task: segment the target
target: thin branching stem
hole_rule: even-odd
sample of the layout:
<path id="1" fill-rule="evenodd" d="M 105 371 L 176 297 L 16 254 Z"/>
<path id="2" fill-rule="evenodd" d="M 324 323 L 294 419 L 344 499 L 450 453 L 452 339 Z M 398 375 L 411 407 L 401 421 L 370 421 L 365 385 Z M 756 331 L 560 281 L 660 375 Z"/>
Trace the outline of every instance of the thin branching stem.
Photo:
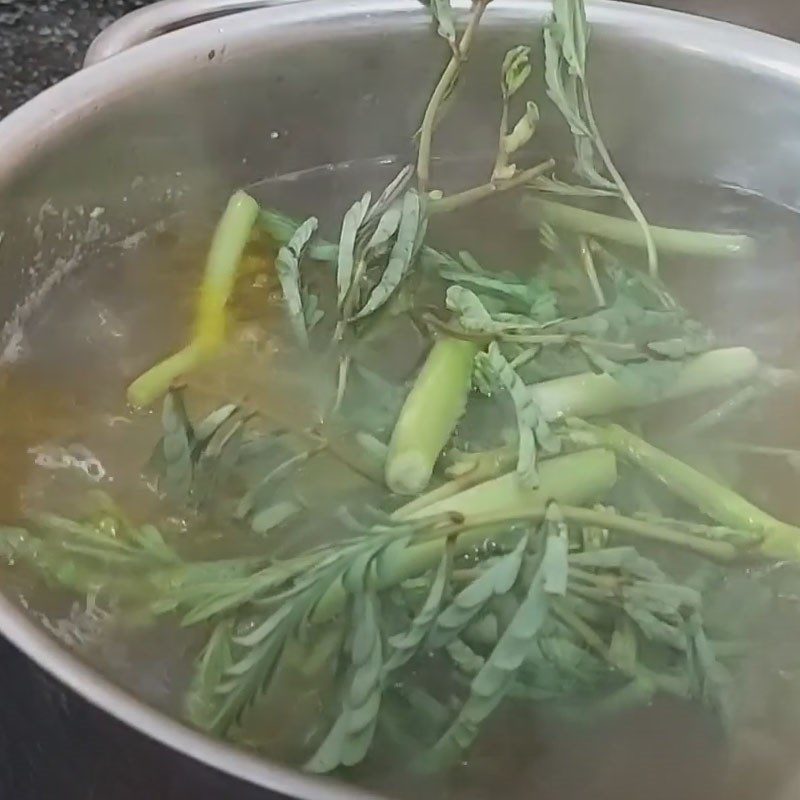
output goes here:
<path id="1" fill-rule="evenodd" d="M 641 227 L 645 240 L 648 258 L 648 268 L 651 276 L 658 277 L 658 259 L 657 250 L 649 224 L 640 207 L 614 163 L 600 133 L 593 111 L 587 82 L 584 77 L 581 81 L 584 108 L 595 146 L 609 173 L 619 189 L 623 200 L 630 210 L 633 217 Z"/>
<path id="2" fill-rule="evenodd" d="M 425 111 L 420 129 L 417 163 L 417 173 L 420 195 L 426 194 L 430 185 L 430 169 L 432 140 L 440 108 L 442 104 L 458 77 L 462 63 L 467 57 L 482 17 L 490 0 L 478 0 L 474 4 L 470 19 L 455 51 L 444 70 L 431 96 Z"/>
<path id="3" fill-rule="evenodd" d="M 494 181 L 451 195 L 439 198 L 431 198 L 428 202 L 428 214 L 433 214 L 450 212 L 486 199 L 496 194 L 519 188 L 539 176 L 551 170 L 555 165 L 555 161 L 551 158 L 539 164 L 520 172 L 512 178 Z"/>

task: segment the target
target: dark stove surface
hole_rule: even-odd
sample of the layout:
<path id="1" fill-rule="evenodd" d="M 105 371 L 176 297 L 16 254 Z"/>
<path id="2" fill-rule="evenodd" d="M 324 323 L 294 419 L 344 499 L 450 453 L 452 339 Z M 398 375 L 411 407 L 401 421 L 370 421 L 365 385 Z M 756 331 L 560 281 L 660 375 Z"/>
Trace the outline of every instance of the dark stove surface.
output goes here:
<path id="1" fill-rule="evenodd" d="M 280 800 L 279 796 L 233 779 L 174 752 L 134 731 L 86 702 L 45 673 L 0 637 L 0 799 L 5 800 Z"/>

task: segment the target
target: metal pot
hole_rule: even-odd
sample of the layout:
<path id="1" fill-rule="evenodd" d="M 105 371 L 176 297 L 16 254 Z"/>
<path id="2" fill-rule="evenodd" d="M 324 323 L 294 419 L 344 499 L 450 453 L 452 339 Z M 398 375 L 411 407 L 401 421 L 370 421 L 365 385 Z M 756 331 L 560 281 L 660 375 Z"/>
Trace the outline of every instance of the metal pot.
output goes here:
<path id="1" fill-rule="evenodd" d="M 39 96 L 0 124 L 0 320 L 6 321 L 1 344 L 7 356 L 23 323 L 55 282 L 91 262 L 113 263 L 121 248 L 134 245 L 140 232 L 172 212 L 192 204 L 217 203 L 234 188 L 254 179 L 332 162 L 407 153 L 435 72 L 444 57 L 432 34 L 424 8 L 408 0 L 166 0 L 111 26 L 90 48 L 85 70 Z M 592 87 L 607 142 L 628 174 L 668 174 L 672 179 L 736 185 L 792 207 L 800 206 L 800 46 L 762 34 L 673 12 L 597 0 L 592 3 Z M 148 707 L 63 649 L 9 597 L 0 597 L 0 630 L 33 659 L 79 693 L 133 727 L 174 748 L 239 777 L 299 798 L 352 797 L 354 791 L 283 768 L 211 739 Z M 540 60 L 538 30 L 550 4 L 543 0 L 493 0 L 463 91 L 436 140 L 452 154 L 489 150 L 496 136 L 497 66 L 504 48 L 524 41 L 533 44 Z M 564 131 L 554 117 L 544 123 L 543 136 L 549 148 L 564 153 Z"/>

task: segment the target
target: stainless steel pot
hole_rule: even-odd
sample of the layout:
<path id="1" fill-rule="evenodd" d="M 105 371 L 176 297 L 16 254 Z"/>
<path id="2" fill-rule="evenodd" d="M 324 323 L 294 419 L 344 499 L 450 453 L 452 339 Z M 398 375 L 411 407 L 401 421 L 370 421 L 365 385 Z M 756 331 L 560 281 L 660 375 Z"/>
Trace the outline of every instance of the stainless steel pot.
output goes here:
<path id="1" fill-rule="evenodd" d="M 85 70 L 31 101 L 0 124 L 0 320 L 6 321 L 2 344 L 8 357 L 20 326 L 53 283 L 89 262 L 113 263 L 120 248 L 134 245 L 140 232 L 178 208 L 219 201 L 235 187 L 256 179 L 330 162 L 407 152 L 443 52 L 431 35 L 424 8 L 410 0 L 166 0 L 111 27 L 90 49 Z M 672 179 L 734 184 L 794 207 L 800 206 L 800 46 L 765 35 L 672 12 L 597 0 L 591 4 L 593 89 L 606 139 L 628 174 L 668 174 Z M 92 702 L 163 743 L 244 779 L 299 797 L 353 797 L 353 791 L 288 770 L 211 739 L 150 708 L 68 653 L 22 611 L 13 598 L 0 596 L 0 630 L 33 659 Z M 538 47 L 538 29 L 550 5 L 543 0 L 494 0 L 469 69 L 473 72 L 436 141 L 450 152 L 467 153 L 490 148 L 494 142 L 497 64 L 505 47 L 527 41 Z M 550 148 L 563 151 L 564 131 L 553 116 L 545 121 L 543 135 Z"/>

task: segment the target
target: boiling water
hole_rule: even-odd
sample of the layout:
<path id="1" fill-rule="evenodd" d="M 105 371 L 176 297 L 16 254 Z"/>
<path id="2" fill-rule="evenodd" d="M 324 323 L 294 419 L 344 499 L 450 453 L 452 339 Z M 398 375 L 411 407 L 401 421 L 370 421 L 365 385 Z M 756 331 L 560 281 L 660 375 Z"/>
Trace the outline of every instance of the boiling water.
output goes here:
<path id="1" fill-rule="evenodd" d="M 158 413 L 130 413 L 123 392 L 132 378 L 184 342 L 211 228 L 211 222 L 178 217 L 114 264 L 87 265 L 53 291 L 25 331 L 22 358 L 0 371 L 0 519 L 13 524 L 26 507 L 78 514 L 88 489 L 102 487 L 139 521 L 165 516 L 161 499 L 141 473 L 160 431 Z M 769 669 L 778 651 L 783 664 L 800 663 L 800 608 L 789 606 L 762 629 L 764 643 L 738 676 L 743 694 L 751 693 L 754 724 L 725 741 L 713 719 L 696 706 L 668 699 L 597 722 L 566 721 L 552 710 L 508 701 L 489 722 L 466 763 L 443 776 L 412 779 L 394 753 L 379 748 L 372 763 L 353 772 L 352 779 L 388 794 L 485 798 L 495 793 L 541 800 L 675 800 L 767 800 L 777 795 L 794 769 L 800 740 L 800 679 Z M 792 212 L 731 189 L 658 184 L 657 191 L 639 193 L 652 220 L 668 226 L 743 231 L 757 237 L 760 249 L 754 263 L 685 261 L 664 263 L 665 279 L 688 309 L 717 332 L 720 342 L 750 345 L 770 364 L 800 367 L 800 285 L 795 258 L 800 250 L 800 221 Z M 106 674 L 152 704 L 177 714 L 199 642 L 193 633 L 165 620 L 157 626 L 118 622 L 107 598 L 78 598 L 40 585 L 34 576 L 16 568 L 3 570 L 3 585 L 51 632 Z M 191 387 L 217 401 L 246 396 L 253 404 L 280 406 L 282 413 L 297 413 L 304 378 L 280 368 L 280 345 L 272 330 L 280 323 L 280 297 L 273 278 L 257 270 L 242 277 L 234 304 L 242 353 L 255 341 L 260 353 L 274 353 L 275 371 L 248 369 L 248 357 L 207 370 Z M 435 222 L 430 235 L 435 247 L 470 250 L 485 265 L 533 274 L 542 254 L 535 229 L 520 220 L 515 199 L 487 203 Z M 251 187 L 258 200 L 293 215 L 318 214 L 330 239 L 343 211 L 367 186 L 376 190 L 398 170 L 390 160 L 320 169 Z M 800 500 L 795 477 L 782 461 L 752 459 L 744 462 L 746 494 L 780 517 L 800 521 Z M 738 438 L 753 437 L 765 445 L 800 446 L 796 396 L 782 392 Z M 287 759 L 294 752 L 282 741 L 303 726 L 300 698 L 290 698 L 286 708 L 272 712 L 261 749 Z M 231 554 L 255 545 L 188 529 L 181 544 Z M 423 354 L 423 342 L 405 337 L 388 357 L 399 374 L 412 373 Z M 651 417 L 649 422 L 668 442 L 680 419 L 692 411 L 690 402 Z M 438 168 L 468 175 L 472 166 L 450 164 Z M 704 456 L 683 444 L 681 454 L 690 459 Z M 180 532 L 187 522 L 173 517 L 172 526 Z"/>

